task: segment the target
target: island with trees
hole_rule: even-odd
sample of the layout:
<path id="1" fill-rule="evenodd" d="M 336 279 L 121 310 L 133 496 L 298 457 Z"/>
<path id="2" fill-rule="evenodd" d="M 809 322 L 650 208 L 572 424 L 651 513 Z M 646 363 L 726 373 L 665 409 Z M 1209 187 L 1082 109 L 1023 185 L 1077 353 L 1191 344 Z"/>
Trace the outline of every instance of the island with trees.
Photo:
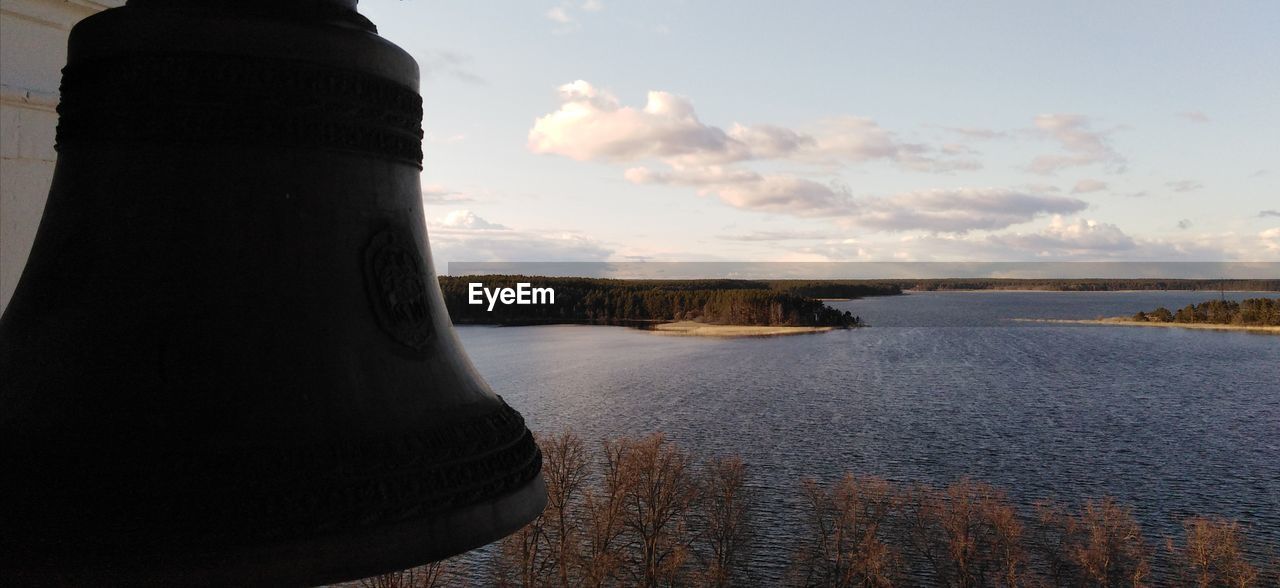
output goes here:
<path id="1" fill-rule="evenodd" d="M 1080 320 L 1033 319 L 1037 322 L 1100 324 L 1125 326 L 1168 327 L 1221 330 L 1237 330 L 1280 334 L 1280 298 L 1252 298 L 1239 301 L 1221 299 L 1188 305 L 1175 311 L 1162 307 L 1147 311 L 1140 311 L 1131 316 Z"/>
<path id="2" fill-rule="evenodd" d="M 760 280 L 632 280 L 504 275 L 440 276 L 440 286 L 453 323 L 515 325 L 560 324 L 622 325 L 645 328 L 668 334 L 742 336 L 794 334 L 863 326 L 859 317 L 827 306 L 820 298 L 850 298 L 901 294 L 901 289 L 891 284 L 856 281 Z M 522 283 L 555 290 L 554 304 L 473 304 L 471 283 L 482 283 L 485 288 L 514 288 Z"/>

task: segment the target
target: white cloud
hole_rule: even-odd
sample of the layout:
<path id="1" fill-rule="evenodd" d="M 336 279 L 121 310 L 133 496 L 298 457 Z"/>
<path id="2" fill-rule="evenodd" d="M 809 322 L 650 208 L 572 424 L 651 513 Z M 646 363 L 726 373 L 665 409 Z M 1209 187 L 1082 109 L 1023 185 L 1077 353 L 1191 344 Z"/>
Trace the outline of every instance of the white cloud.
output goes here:
<path id="1" fill-rule="evenodd" d="M 885 159 L 910 169 L 926 171 L 946 171 L 981 167 L 976 161 L 947 158 L 946 154 L 925 145 L 904 143 L 869 118 L 847 116 L 820 120 L 812 131 L 802 131 L 779 126 L 734 124 L 727 130 L 701 122 L 690 99 L 663 91 L 649 91 L 643 108 L 622 105 L 616 96 L 581 79 L 559 87 L 560 104 L 557 110 L 537 119 L 528 136 L 528 148 L 535 153 L 563 155 L 578 160 L 629 162 L 657 159 L 682 168 L 768 160 L 830 165 Z"/>
<path id="2" fill-rule="evenodd" d="M 624 174 L 629 181 L 638 184 L 673 184 L 697 187 L 701 195 L 713 194 L 728 205 L 745 210 L 803 216 L 831 216 L 845 213 L 850 210 L 852 198 L 845 188 L 820 183 L 812 180 L 784 175 L 762 175 L 755 172 L 728 168 L 721 166 L 709 166 L 701 168 L 677 169 L 667 173 L 646 168 L 630 168 Z"/>
<path id="3" fill-rule="evenodd" d="M 1021 188 L 1026 191 L 1033 193 L 1058 193 L 1062 191 L 1061 189 L 1053 185 L 1047 184 L 1026 184 Z"/>
<path id="4" fill-rule="evenodd" d="M 442 50 L 420 52 L 416 56 L 423 79 L 435 76 L 443 76 L 471 84 L 484 85 L 488 82 L 470 68 L 472 60 L 471 56 L 453 51 Z"/>
<path id="5" fill-rule="evenodd" d="M 719 185 L 712 189 L 722 201 L 736 208 L 764 212 L 780 213 L 807 216 L 838 214 L 849 206 L 851 197 L 846 191 L 808 179 L 782 175 L 758 176 L 751 181 Z"/>
<path id="6" fill-rule="evenodd" d="M 432 255 L 437 271 L 446 271 L 448 262 L 457 261 L 475 262 L 496 261 L 512 262 L 563 261 L 599 261 L 611 258 L 614 252 L 610 247 L 586 234 L 577 231 L 555 230 L 519 230 L 486 220 L 466 210 L 455 210 L 436 222 L 428 222 Z"/>
<path id="7" fill-rule="evenodd" d="M 1177 113 L 1177 116 L 1193 122 L 1202 123 L 1206 123 L 1210 122 L 1210 118 L 1204 113 L 1200 111 L 1186 111 Z"/>
<path id="8" fill-rule="evenodd" d="M 746 242 L 767 242 L 801 240 L 818 240 L 835 238 L 830 232 L 822 231 L 797 231 L 785 230 L 783 231 L 753 231 L 749 233 L 741 234 L 719 235 L 715 238 L 722 240 Z"/>
<path id="9" fill-rule="evenodd" d="M 579 160 L 597 159 L 624 162 L 656 158 L 671 158 L 701 154 L 720 154 L 728 151 L 729 138 L 723 130 L 702 124 L 697 118 L 690 103 L 684 98 L 664 92 L 649 92 L 646 104 L 642 109 L 622 106 L 612 94 L 598 89 L 587 82 L 581 80 L 559 87 L 560 106 L 556 111 L 537 119 L 528 136 L 528 148 L 535 153 L 556 154 Z"/>
<path id="10" fill-rule="evenodd" d="M 466 140 L 467 136 L 463 133 L 456 133 L 448 135 L 437 135 L 431 132 L 427 132 L 424 137 L 425 141 L 430 143 L 445 144 L 452 144 L 461 142 Z"/>
<path id="11" fill-rule="evenodd" d="M 957 127 L 943 126 L 941 128 L 971 140 L 985 140 L 1000 139 L 1008 137 L 1009 133 L 982 128 Z"/>
<path id="12" fill-rule="evenodd" d="M 1099 191 L 1107 189 L 1108 185 L 1106 182 L 1094 179 L 1082 179 L 1076 183 L 1071 192 L 1074 194 L 1087 193 Z"/>
<path id="13" fill-rule="evenodd" d="M 647 164 L 627 169 L 623 176 L 634 184 L 665 184 L 689 186 L 742 210 L 806 217 L 835 217 L 843 224 L 888 231 L 925 231 L 947 233 L 1001 229 L 1052 214 L 1073 214 L 1088 206 L 1080 199 L 1007 189 L 962 188 L 916 191 L 884 197 L 856 198 L 849 188 L 837 182 L 821 181 L 792 173 L 764 173 L 742 168 L 747 162 L 782 162 L 812 167 L 823 176 L 830 178 L 837 167 L 871 161 L 889 161 L 904 169 L 937 172 L 981 167 L 978 162 L 948 155 L 968 155 L 965 148 L 944 149 L 903 141 L 868 117 L 847 116 L 827 118 L 804 130 L 772 125 L 731 125 L 727 130 L 702 122 L 689 99 L 668 92 L 650 91 L 642 108 L 623 105 L 616 96 L 581 79 L 559 87 L 559 108 L 536 119 L 528 135 L 528 149 L 534 153 L 563 155 L 577 160 Z M 1124 161 L 1107 148 L 1100 133 L 1090 132 L 1088 119 L 1072 115 L 1046 115 L 1036 119 L 1041 131 L 1057 139 L 1074 157 L 1115 163 Z M 667 169 L 655 168 L 651 162 L 661 162 Z"/>
<path id="14" fill-rule="evenodd" d="M 994 230 L 1030 221 L 1047 214 L 1069 214 L 1083 210 L 1088 206 L 1085 202 L 1075 198 L 1029 194 L 1007 189 L 961 189 L 940 189 L 905 193 L 883 198 L 867 199 L 858 201 L 851 216 L 852 222 L 861 226 L 892 231 L 920 230 L 949 233 L 964 233 L 971 230 Z"/>
<path id="15" fill-rule="evenodd" d="M 1280 226 L 1254 234 L 1218 233 L 1188 234 L 1175 239 L 1148 239 L 1130 236 L 1115 225 L 1094 220 L 1054 217 L 1046 227 L 1030 232 L 1014 232 L 980 235 L 943 234 L 935 233 L 906 235 L 891 241 L 832 239 L 818 243 L 787 247 L 785 242 L 771 243 L 769 247 L 782 248 L 828 261 L 864 260 L 869 261 L 1099 261 L 1116 260 L 1149 261 L 1280 261 Z"/>
<path id="16" fill-rule="evenodd" d="M 574 22 L 574 20 L 570 15 L 566 5 L 561 5 L 550 8 L 546 13 L 548 19 L 561 24 L 570 24 Z"/>
<path id="17" fill-rule="evenodd" d="M 1068 214 L 1085 210 L 1087 203 L 1075 198 L 1034 194 L 1009 189 L 979 188 L 938 189 L 903 193 L 880 198 L 854 198 L 847 187 L 783 175 L 761 175 L 754 172 L 713 167 L 664 172 L 643 168 L 630 168 L 625 174 L 628 180 L 638 184 L 654 183 L 687 185 L 698 188 L 700 195 L 714 195 L 727 204 L 739 209 L 804 217 L 824 216 L 837 217 L 843 222 L 877 230 L 894 231 L 923 230 L 937 232 L 962 233 L 967 231 L 999 229 L 1029 221 L 1047 214 Z"/>
<path id="18" fill-rule="evenodd" d="M 1077 256 L 1081 254 L 1109 253 L 1134 250 L 1138 244 L 1115 225 L 1092 220 L 1079 219 L 1070 223 L 1060 216 L 1055 216 L 1048 227 L 1037 233 L 1026 234 L 1016 233 L 989 237 L 989 241 L 1018 249 L 1031 251 L 1040 256 Z"/>
<path id="19" fill-rule="evenodd" d="M 1180 180 L 1167 182 L 1165 185 L 1174 191 L 1181 193 L 1195 191 L 1203 188 L 1203 184 L 1194 180 Z"/>
<path id="20" fill-rule="evenodd" d="M 480 230 L 507 230 L 508 227 L 495 223 L 490 222 L 476 215 L 472 212 L 468 210 L 454 210 L 445 215 L 439 222 L 438 226 L 446 228 Z"/>
<path id="21" fill-rule="evenodd" d="M 1258 235 L 1259 244 L 1267 251 L 1273 254 L 1280 254 L 1280 227 L 1274 227 L 1260 232 Z"/>
<path id="22" fill-rule="evenodd" d="M 421 189 L 424 203 L 433 204 L 469 202 L 475 200 L 461 192 L 449 189 L 439 184 L 424 184 Z"/>
<path id="23" fill-rule="evenodd" d="M 545 17 L 560 26 L 553 28 L 553 33 L 558 34 L 572 33 L 581 29 L 582 25 L 578 18 L 578 11 L 586 13 L 596 13 L 604 10 L 604 4 L 599 0 L 588 0 L 578 3 L 569 0 L 565 0 L 545 11 Z"/>
<path id="24" fill-rule="evenodd" d="M 1122 171 L 1126 160 L 1109 145 L 1107 137 L 1112 131 L 1092 131 L 1092 121 L 1086 116 L 1075 114 L 1043 114 L 1035 117 L 1034 122 L 1037 132 L 1058 142 L 1066 154 L 1041 155 L 1033 160 L 1028 167 L 1031 172 L 1042 174 L 1051 174 L 1063 168 L 1103 164 L 1116 171 Z"/>

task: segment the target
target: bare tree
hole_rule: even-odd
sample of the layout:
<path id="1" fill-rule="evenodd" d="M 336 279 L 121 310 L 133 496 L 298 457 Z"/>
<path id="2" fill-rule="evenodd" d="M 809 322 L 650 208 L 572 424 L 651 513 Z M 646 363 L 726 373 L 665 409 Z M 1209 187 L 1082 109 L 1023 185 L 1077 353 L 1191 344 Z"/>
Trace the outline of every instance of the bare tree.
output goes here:
<path id="1" fill-rule="evenodd" d="M 1202 588 L 1218 587 L 1231 588 L 1242 588 L 1257 585 L 1260 579 L 1260 571 L 1248 562 L 1243 552 L 1244 534 L 1238 522 L 1217 518 L 1193 517 L 1183 521 L 1184 539 L 1182 547 L 1176 546 L 1171 539 L 1168 545 L 1183 582 Z"/>
<path id="2" fill-rule="evenodd" d="M 404 570 L 384 574 L 360 580 L 358 585 L 362 588 L 438 588 L 459 586 L 463 581 L 464 575 L 454 561 L 444 560 Z"/>
<path id="3" fill-rule="evenodd" d="M 1083 582 L 1074 563 L 1070 552 L 1077 533 L 1076 519 L 1060 505 L 1052 501 L 1042 500 L 1035 503 L 1035 535 L 1028 539 L 1032 549 L 1039 559 L 1038 564 L 1046 574 L 1045 583 L 1055 587 L 1077 586 Z"/>
<path id="4" fill-rule="evenodd" d="M 929 571 L 941 584 L 963 588 L 982 586 L 1020 586 L 1028 583 L 1027 559 L 1022 546 L 1023 527 L 1015 510 L 1002 492 L 987 484 L 963 478 L 941 491 L 927 486 L 915 486 L 907 493 L 903 503 L 903 517 L 906 524 L 907 543 L 916 557 L 930 567 Z"/>
<path id="5" fill-rule="evenodd" d="M 555 583 L 564 588 L 576 585 L 581 577 L 582 555 L 580 523 L 583 517 L 582 496 L 589 473 L 586 451 L 581 438 L 567 430 L 559 436 L 549 436 L 539 441 L 544 457 L 544 479 L 547 485 L 548 501 L 547 507 L 542 516 L 544 520 L 544 537 L 548 542 L 550 565 L 554 569 Z"/>
<path id="6" fill-rule="evenodd" d="M 1149 550 L 1137 521 L 1133 517 L 1130 509 L 1119 505 L 1110 497 L 1087 501 L 1078 515 L 1069 514 L 1061 507 L 1047 503 L 1040 503 L 1038 521 L 1042 538 L 1037 550 L 1044 559 L 1054 585 L 1085 585 L 1111 588 L 1146 586 L 1150 578 Z"/>
<path id="7" fill-rule="evenodd" d="M 993 584 L 1012 588 L 1037 583 L 1028 568 L 1029 560 L 1025 548 L 1024 527 L 1017 512 L 1002 491 L 992 489 L 988 486 L 989 491 L 984 494 L 981 500 L 980 509 L 985 525 L 985 541 Z"/>
<path id="8" fill-rule="evenodd" d="M 708 466 L 701 485 L 703 498 L 699 503 L 704 525 L 700 543 L 706 546 L 707 555 L 704 559 L 698 583 L 704 586 L 720 588 L 746 583 L 748 548 L 753 535 L 751 513 L 754 495 L 746 485 L 747 469 L 741 458 L 731 457 L 712 461 Z"/>
<path id="9" fill-rule="evenodd" d="M 1149 550 L 1137 521 L 1133 517 L 1130 508 L 1121 506 L 1108 496 L 1100 500 L 1086 501 L 1079 524 L 1083 534 L 1082 541 L 1071 550 L 1073 558 L 1083 571 L 1086 578 L 1100 587 L 1145 586 L 1151 574 L 1148 559 Z"/>
<path id="10" fill-rule="evenodd" d="M 604 455 L 603 472 L 597 487 L 587 489 L 584 496 L 587 536 L 583 547 L 582 574 L 582 585 L 591 588 L 598 588 L 614 583 L 621 573 L 622 557 L 620 552 L 624 549 L 623 530 L 623 501 L 628 481 L 624 468 L 624 446 L 621 442 L 605 440 L 603 444 Z"/>
<path id="11" fill-rule="evenodd" d="M 620 442 L 621 476 L 625 488 L 622 494 L 622 524 L 638 548 L 631 566 L 634 579 L 639 585 L 648 588 L 675 584 L 679 580 L 690 551 L 690 536 L 687 518 L 699 492 L 690 468 L 691 456 L 671 444 L 659 433 L 638 440 L 624 440 Z"/>
<path id="12" fill-rule="evenodd" d="M 896 508 L 895 494 L 889 483 L 877 478 L 858 478 L 847 474 L 828 491 L 812 479 L 801 482 L 809 532 L 794 555 L 791 573 L 792 582 L 801 586 L 871 587 L 892 586 L 901 571 L 899 554 L 885 541 L 886 523 Z"/>

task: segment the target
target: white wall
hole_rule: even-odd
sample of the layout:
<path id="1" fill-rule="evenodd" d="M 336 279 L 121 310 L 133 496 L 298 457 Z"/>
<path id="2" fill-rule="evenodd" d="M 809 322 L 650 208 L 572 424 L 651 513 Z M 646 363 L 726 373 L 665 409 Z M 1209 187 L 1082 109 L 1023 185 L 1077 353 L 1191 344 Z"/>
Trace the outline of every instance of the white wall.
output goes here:
<path id="1" fill-rule="evenodd" d="M 83 18 L 106 8 L 123 5 L 125 0 L 0 0 L 0 313 L 7 306 L 25 264 L 44 206 L 55 161 L 54 140 L 60 71 L 65 62 L 67 37 L 71 26 Z"/>

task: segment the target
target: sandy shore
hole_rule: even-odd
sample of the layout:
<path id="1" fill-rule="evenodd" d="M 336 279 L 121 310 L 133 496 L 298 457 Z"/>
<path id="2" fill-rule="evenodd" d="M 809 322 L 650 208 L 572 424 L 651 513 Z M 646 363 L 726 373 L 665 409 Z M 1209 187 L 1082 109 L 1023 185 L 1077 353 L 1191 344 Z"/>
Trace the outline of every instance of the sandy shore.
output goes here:
<path id="1" fill-rule="evenodd" d="M 1067 324 L 1089 324 L 1123 326 L 1176 328 L 1205 330 L 1240 331 L 1262 333 L 1280 334 L 1280 326 L 1261 326 L 1191 323 L 1173 323 L 1137 321 L 1121 317 L 1094 319 L 1090 320 L 1086 319 L 1075 320 L 1071 319 L 1013 319 L 1020 322 L 1033 322 Z"/>
<path id="2" fill-rule="evenodd" d="M 700 323 L 692 321 L 669 322 L 652 326 L 648 330 L 667 335 L 693 336 L 730 337 L 750 337 L 794 335 L 826 332 L 834 329 L 834 327 L 778 326 L 717 325 Z"/>

